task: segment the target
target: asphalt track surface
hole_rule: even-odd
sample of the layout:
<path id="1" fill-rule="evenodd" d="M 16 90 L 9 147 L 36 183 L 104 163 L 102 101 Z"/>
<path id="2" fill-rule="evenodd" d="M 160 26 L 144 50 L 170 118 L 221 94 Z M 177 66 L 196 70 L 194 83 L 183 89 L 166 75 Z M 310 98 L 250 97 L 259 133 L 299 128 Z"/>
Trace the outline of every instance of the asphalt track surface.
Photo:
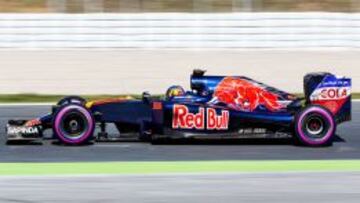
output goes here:
<path id="1" fill-rule="evenodd" d="M 183 175 L 179 174 L 167 175 L 85 176 L 37 177 L 0 177 L 0 186 L 1 190 L 0 197 L 0 202 L 22 202 L 26 203 L 39 202 L 150 202 L 158 203 L 165 202 L 243 202 L 267 202 L 271 203 L 306 202 L 328 203 L 335 202 L 359 202 L 360 173 L 337 173 L 276 173 L 254 174 L 221 174 Z"/>
<path id="2" fill-rule="evenodd" d="M 0 152 L 0 162 L 58 162 L 99 161 L 163 161 L 194 160 L 198 161 L 205 160 L 312 160 L 335 159 L 360 159 L 360 102 L 353 102 L 353 121 L 340 125 L 337 130 L 338 138 L 332 147 L 318 148 L 314 148 L 294 146 L 289 140 L 280 140 L 270 141 L 262 140 L 250 141 L 242 140 L 235 142 L 215 142 L 177 143 L 157 145 L 152 145 L 148 143 L 134 142 L 96 143 L 94 145 L 75 147 L 57 145 L 50 141 L 46 141 L 41 145 L 26 145 L 6 146 L 4 140 L 4 127 L 1 127 Z M 0 106 L 0 126 L 5 126 L 7 120 L 20 118 L 27 119 L 33 118 L 50 111 L 50 106 Z"/>

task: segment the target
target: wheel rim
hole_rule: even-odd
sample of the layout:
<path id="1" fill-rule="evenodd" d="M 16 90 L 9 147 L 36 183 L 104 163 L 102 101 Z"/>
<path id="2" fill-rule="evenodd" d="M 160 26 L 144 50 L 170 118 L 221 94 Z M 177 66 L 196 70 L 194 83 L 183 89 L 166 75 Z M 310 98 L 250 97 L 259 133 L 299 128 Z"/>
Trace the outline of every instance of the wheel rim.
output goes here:
<path id="1" fill-rule="evenodd" d="M 321 136 L 326 129 L 325 128 L 325 123 L 324 119 L 317 115 L 311 115 L 306 119 L 305 124 L 305 126 L 306 130 L 311 137 L 317 138 L 321 138 Z"/>
<path id="2" fill-rule="evenodd" d="M 87 131 L 89 127 L 88 123 L 84 115 L 81 113 L 77 111 L 73 111 L 66 113 L 63 117 L 61 124 L 61 131 L 62 133 L 67 139 L 74 140 L 78 139 L 84 135 Z"/>

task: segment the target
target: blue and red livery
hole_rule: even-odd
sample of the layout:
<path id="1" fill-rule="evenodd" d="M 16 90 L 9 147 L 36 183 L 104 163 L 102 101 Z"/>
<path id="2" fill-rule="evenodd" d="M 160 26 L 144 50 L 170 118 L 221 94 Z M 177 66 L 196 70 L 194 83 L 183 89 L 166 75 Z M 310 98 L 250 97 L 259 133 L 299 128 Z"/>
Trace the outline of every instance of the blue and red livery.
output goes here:
<path id="1" fill-rule="evenodd" d="M 194 138 L 232 139 L 237 138 L 277 138 L 292 137 L 296 143 L 311 146 L 327 146 L 332 144 L 337 125 L 343 122 L 351 120 L 351 79 L 344 77 L 338 77 L 329 73 L 309 73 L 304 78 L 304 86 L 305 98 L 299 98 L 295 95 L 280 90 L 243 76 L 209 76 L 200 70 L 195 70 L 190 78 L 191 90 L 186 92 L 179 86 L 171 86 L 163 99 L 152 98 L 148 93 L 143 93 L 143 99 L 119 98 L 91 101 L 86 101 L 79 97 L 66 97 L 53 106 L 51 113 L 33 120 L 9 120 L 7 127 L 7 138 L 9 143 L 25 140 L 31 141 L 43 138 L 43 131 L 49 128 L 53 130 L 53 137 L 63 143 L 70 145 L 81 145 L 93 141 L 107 141 L 124 139 L 129 137 L 153 142 L 163 139 Z M 107 124 L 114 124 L 118 131 L 116 136 L 107 134 Z M 95 128 L 99 128 L 99 132 L 95 134 Z"/>

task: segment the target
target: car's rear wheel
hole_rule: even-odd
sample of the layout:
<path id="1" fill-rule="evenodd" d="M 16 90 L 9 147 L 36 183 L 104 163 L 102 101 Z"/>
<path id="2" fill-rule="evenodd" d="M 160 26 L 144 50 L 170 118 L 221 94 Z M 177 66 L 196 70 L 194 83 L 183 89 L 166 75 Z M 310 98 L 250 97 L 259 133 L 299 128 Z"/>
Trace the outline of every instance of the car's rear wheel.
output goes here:
<path id="1" fill-rule="evenodd" d="M 299 112 L 295 119 L 295 132 L 296 140 L 302 144 L 308 146 L 327 146 L 332 144 L 333 139 L 335 135 L 336 127 L 336 123 L 332 114 L 332 113 L 323 107 L 315 105 L 311 105 Z"/>
<path id="2" fill-rule="evenodd" d="M 54 134 L 58 139 L 61 142 L 68 145 L 80 145 L 88 143 L 93 137 L 95 126 L 95 121 L 90 111 L 83 106 L 78 104 L 68 104 L 70 105 L 65 105 L 59 108 L 57 112 L 54 115 L 53 124 L 53 128 Z"/>

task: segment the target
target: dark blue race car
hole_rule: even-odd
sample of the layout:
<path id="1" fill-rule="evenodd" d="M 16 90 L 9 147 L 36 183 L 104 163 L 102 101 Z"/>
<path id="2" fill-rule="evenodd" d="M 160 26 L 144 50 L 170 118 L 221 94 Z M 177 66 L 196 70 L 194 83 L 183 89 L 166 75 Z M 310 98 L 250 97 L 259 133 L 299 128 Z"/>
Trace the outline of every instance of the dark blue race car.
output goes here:
<path id="1" fill-rule="evenodd" d="M 327 146 L 332 144 L 337 125 L 343 122 L 351 120 L 351 78 L 339 77 L 329 73 L 315 73 L 307 74 L 304 78 L 304 99 L 243 76 L 207 76 L 203 70 L 195 70 L 190 78 L 191 90 L 186 92 L 181 86 L 173 86 L 168 89 L 164 99 L 153 98 L 147 93 L 143 93 L 142 99 L 118 98 L 90 101 L 86 101 L 80 97 L 73 96 L 64 98 L 54 106 L 50 114 L 31 120 L 9 120 L 7 127 L 7 139 L 9 144 L 20 141 L 32 141 L 42 139 L 45 129 L 52 129 L 54 138 L 67 145 L 82 145 L 94 141 L 105 141 L 120 140 L 131 137 L 140 140 L 154 142 L 165 139 L 189 138 L 194 139 L 274 138 L 294 138 L 295 143 L 311 146 Z M 106 130 L 110 124 L 115 126 L 118 131 L 117 135 L 109 135 Z"/>

